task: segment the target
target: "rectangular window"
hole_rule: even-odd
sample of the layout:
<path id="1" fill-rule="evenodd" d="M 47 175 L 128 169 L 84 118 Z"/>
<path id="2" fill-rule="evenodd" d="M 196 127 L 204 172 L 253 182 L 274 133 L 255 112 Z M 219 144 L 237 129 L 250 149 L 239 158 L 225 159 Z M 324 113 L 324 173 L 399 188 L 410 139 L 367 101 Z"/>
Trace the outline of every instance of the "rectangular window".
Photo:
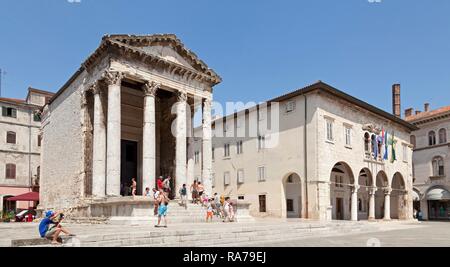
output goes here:
<path id="1" fill-rule="evenodd" d="M 33 120 L 36 122 L 40 122 L 41 120 L 41 113 L 39 112 L 35 112 L 33 115 Z"/>
<path id="2" fill-rule="evenodd" d="M 259 195 L 259 212 L 261 212 L 265 213 L 266 211 L 266 195 Z"/>
<path id="3" fill-rule="evenodd" d="M 264 149 L 265 147 L 265 137 L 263 136 L 258 136 L 258 149 L 259 151 Z"/>
<path id="4" fill-rule="evenodd" d="M 215 173 L 212 173 L 211 176 L 212 189 L 213 187 L 214 189 L 216 184 Z"/>
<path id="5" fill-rule="evenodd" d="M 351 134 L 352 130 L 351 128 L 346 126 L 345 129 L 345 142 L 346 146 L 351 146 Z"/>
<path id="6" fill-rule="evenodd" d="M 16 165 L 14 164 L 6 164 L 6 171 L 5 175 L 6 179 L 16 179 Z"/>
<path id="7" fill-rule="evenodd" d="M 266 179 L 266 167 L 262 166 L 263 167 L 258 167 L 258 181 L 261 182 L 265 181 Z"/>
<path id="8" fill-rule="evenodd" d="M 212 159 L 214 162 L 215 158 L 215 148 L 213 145 L 212 150 Z"/>
<path id="9" fill-rule="evenodd" d="M 408 147 L 407 145 L 403 145 L 403 160 L 404 162 L 408 162 Z"/>
<path id="10" fill-rule="evenodd" d="M 7 132 L 6 142 L 9 144 L 16 144 L 16 133 L 14 132 Z"/>
<path id="11" fill-rule="evenodd" d="M 296 102 L 294 101 L 289 101 L 286 105 L 286 113 L 289 113 L 294 111 L 296 107 Z"/>
<path id="12" fill-rule="evenodd" d="M 200 152 L 198 151 L 197 150 L 194 154 L 194 160 L 195 164 L 198 164 L 199 162 L 200 156 Z"/>
<path id="13" fill-rule="evenodd" d="M 224 157 L 230 157 L 230 144 L 225 144 L 224 147 Z"/>
<path id="14" fill-rule="evenodd" d="M 230 174 L 229 172 L 225 172 L 223 177 L 224 179 L 224 185 L 226 186 L 230 185 Z"/>
<path id="15" fill-rule="evenodd" d="M 238 184 L 243 184 L 244 182 L 244 171 L 245 170 L 241 169 L 237 171 L 237 180 Z"/>
<path id="16" fill-rule="evenodd" d="M 41 135 L 38 135 L 37 143 L 38 147 L 41 147 L 42 137 Z"/>
<path id="17" fill-rule="evenodd" d="M 294 212 L 294 200 L 292 199 L 287 199 L 286 202 L 287 208 L 287 212 Z"/>
<path id="18" fill-rule="evenodd" d="M 6 117 L 17 118 L 17 110 L 15 108 L 7 107 L 2 107 L 2 116 Z"/>
<path id="19" fill-rule="evenodd" d="M 243 152 L 243 141 L 238 141 L 236 145 L 237 149 L 237 154 L 242 154 Z"/>
<path id="20" fill-rule="evenodd" d="M 331 120 L 326 120 L 326 135 L 327 133 L 326 137 L 328 141 L 332 141 L 334 140 L 333 137 L 333 121 Z"/>

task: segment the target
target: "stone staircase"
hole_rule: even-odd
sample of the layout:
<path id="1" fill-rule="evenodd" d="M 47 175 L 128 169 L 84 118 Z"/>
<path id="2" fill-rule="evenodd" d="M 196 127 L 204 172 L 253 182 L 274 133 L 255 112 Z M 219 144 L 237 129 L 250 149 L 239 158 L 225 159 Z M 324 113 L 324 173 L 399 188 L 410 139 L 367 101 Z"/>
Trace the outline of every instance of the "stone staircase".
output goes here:
<path id="1" fill-rule="evenodd" d="M 120 226 L 119 230 L 110 229 L 107 231 L 97 231 L 86 234 L 79 235 L 75 238 L 68 238 L 63 246 L 70 247 L 74 246 L 89 247 L 149 247 L 154 246 L 177 247 L 208 247 L 219 246 L 224 247 L 239 246 L 262 245 L 266 242 L 296 240 L 313 236 L 330 236 L 366 232 L 378 231 L 380 226 L 376 223 L 358 222 L 338 222 L 324 223 L 297 220 L 292 222 L 280 221 L 262 221 L 254 223 L 202 223 L 175 225 L 169 224 L 169 228 L 156 228 L 149 226 L 129 226 L 128 230 Z M 52 246 L 45 240 L 41 239 L 37 239 L 33 244 L 33 240 L 14 240 L 11 245 L 14 246 Z M 109 227 L 119 227 L 110 225 Z"/>

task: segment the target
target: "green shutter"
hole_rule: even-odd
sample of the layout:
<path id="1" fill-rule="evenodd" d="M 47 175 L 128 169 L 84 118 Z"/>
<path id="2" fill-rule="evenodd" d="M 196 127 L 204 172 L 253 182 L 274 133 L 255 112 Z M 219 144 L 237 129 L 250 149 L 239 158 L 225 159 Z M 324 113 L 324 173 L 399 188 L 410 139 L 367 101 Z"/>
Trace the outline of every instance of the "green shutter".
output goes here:
<path id="1" fill-rule="evenodd" d="M 17 118 L 17 110 L 13 108 L 11 114 L 13 118 Z"/>
<path id="2" fill-rule="evenodd" d="M 7 116 L 7 108 L 6 107 L 2 107 L 2 116 Z"/>

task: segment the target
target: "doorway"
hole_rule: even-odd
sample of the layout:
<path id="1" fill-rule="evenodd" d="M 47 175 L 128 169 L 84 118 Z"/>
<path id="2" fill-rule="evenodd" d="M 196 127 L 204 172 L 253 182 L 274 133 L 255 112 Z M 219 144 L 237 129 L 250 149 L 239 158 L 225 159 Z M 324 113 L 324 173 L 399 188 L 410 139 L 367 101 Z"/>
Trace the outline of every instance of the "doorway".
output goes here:
<path id="1" fill-rule="evenodd" d="M 134 141 L 125 140 L 121 140 L 121 196 L 127 196 L 131 195 L 131 189 L 130 189 L 132 182 L 132 177 L 137 179 L 138 169 L 138 143 Z M 137 185 L 136 195 L 141 191 L 139 182 Z"/>
<path id="2" fill-rule="evenodd" d="M 344 220 L 343 202 L 343 198 L 336 198 L 336 220 Z"/>

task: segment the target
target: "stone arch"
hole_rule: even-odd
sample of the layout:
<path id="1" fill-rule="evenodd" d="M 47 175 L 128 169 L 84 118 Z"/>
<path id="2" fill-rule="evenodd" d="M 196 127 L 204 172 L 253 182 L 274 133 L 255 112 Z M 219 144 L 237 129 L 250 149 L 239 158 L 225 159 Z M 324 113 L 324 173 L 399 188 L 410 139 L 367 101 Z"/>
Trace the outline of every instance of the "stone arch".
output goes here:
<path id="1" fill-rule="evenodd" d="M 436 185 L 432 186 L 426 190 L 424 197 L 426 200 L 428 211 L 428 220 L 448 220 L 450 211 L 450 187 L 443 185 Z"/>
<path id="2" fill-rule="evenodd" d="M 405 180 L 403 176 L 400 172 L 396 172 L 392 178 L 391 187 L 392 191 L 390 197 L 390 210 L 391 212 L 390 217 L 393 219 L 406 219 L 407 215 L 406 208 L 407 210 L 407 195 L 406 184 Z"/>
<path id="3" fill-rule="evenodd" d="M 355 181 L 354 176 L 352 170 L 348 164 L 344 162 L 338 162 L 332 168 L 330 173 L 330 202 L 332 209 L 331 218 L 334 220 L 351 220 L 351 201 L 352 191 L 355 185 Z"/>
<path id="4" fill-rule="evenodd" d="M 295 172 L 291 172 L 283 177 L 282 181 L 284 193 L 284 198 L 286 217 L 289 218 L 302 218 L 302 211 L 303 207 L 302 202 L 302 181 L 299 175 Z"/>
<path id="5" fill-rule="evenodd" d="M 375 198 L 375 218 L 377 219 L 381 219 L 385 217 L 385 193 L 386 191 L 389 187 L 389 181 L 385 172 L 380 170 L 377 174 L 375 182 L 376 189 Z"/>
<path id="6" fill-rule="evenodd" d="M 358 180 L 358 184 L 359 188 L 358 193 L 358 220 L 366 220 L 369 218 L 370 200 L 370 191 L 372 190 L 373 184 L 373 177 L 371 171 L 367 168 L 363 168 L 359 173 Z"/>

